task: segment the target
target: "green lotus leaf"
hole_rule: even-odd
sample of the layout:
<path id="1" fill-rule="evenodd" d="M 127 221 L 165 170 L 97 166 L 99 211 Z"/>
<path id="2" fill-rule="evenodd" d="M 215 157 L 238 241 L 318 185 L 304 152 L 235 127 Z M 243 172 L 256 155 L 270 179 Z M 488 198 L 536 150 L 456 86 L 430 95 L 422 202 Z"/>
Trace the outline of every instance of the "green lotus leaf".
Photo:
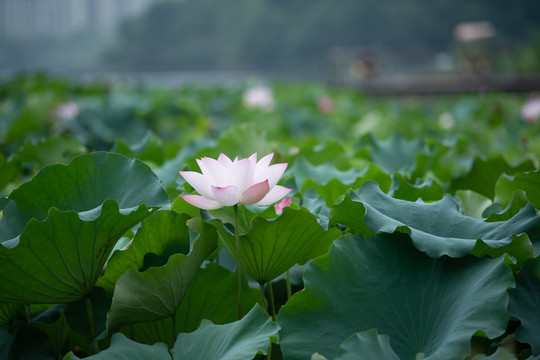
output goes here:
<path id="1" fill-rule="evenodd" d="M 358 188 L 364 183 L 369 180 L 373 180 L 378 182 L 382 188 L 389 189 L 391 182 L 391 178 L 373 163 L 367 163 L 362 171 L 352 168 L 345 170 L 338 170 L 334 165 L 330 163 L 314 166 L 302 157 L 296 158 L 288 173 L 294 174 L 294 184 L 289 185 L 303 192 L 312 188 L 325 199 L 327 206 L 331 206 L 344 195 L 349 188 Z"/>
<path id="2" fill-rule="evenodd" d="M 472 360 L 513 360 L 518 359 L 515 355 L 505 349 L 501 347 L 498 347 L 496 351 L 492 354 L 491 355 L 479 354 L 475 356 Z M 534 358 L 530 357 L 526 359 L 529 360 L 538 360 L 538 356 Z"/>
<path id="3" fill-rule="evenodd" d="M 151 162 L 152 164 L 159 165 L 164 164 L 165 156 L 163 141 L 151 131 L 149 130 L 139 142 L 130 145 L 125 140 L 121 139 L 117 140 L 115 145 L 114 152 L 124 155 L 130 158 L 136 158 L 145 161 Z"/>
<path id="4" fill-rule="evenodd" d="M 414 201 L 421 199 L 424 201 L 433 201 L 442 199 L 444 192 L 440 184 L 436 183 L 430 177 L 424 182 L 417 184 L 410 184 L 401 173 L 394 173 L 392 176 L 392 185 L 388 193 L 388 194 L 394 198 L 410 201 Z"/>
<path id="5" fill-rule="evenodd" d="M 107 312 L 111 305 L 111 295 L 101 288 L 96 286 L 87 298 L 66 304 L 65 309 L 63 312 L 69 327 L 78 333 L 86 337 L 88 344 L 92 344 L 92 341 L 101 334 L 106 332 L 106 324 Z M 89 307 L 91 307 L 92 321 L 88 320 L 88 315 Z"/>
<path id="6" fill-rule="evenodd" d="M 370 135 L 371 136 L 366 137 L 366 143 L 371 147 L 370 156 L 371 160 L 388 173 L 392 173 L 396 171 L 408 173 L 414 168 L 417 153 L 418 154 L 424 151 L 425 145 L 421 139 L 417 138 L 412 140 L 408 140 L 396 133 L 384 140 L 379 140 Z"/>
<path id="7" fill-rule="evenodd" d="M 459 138 L 450 143 L 437 141 L 432 139 L 425 139 L 429 146 L 429 151 L 418 153 L 416 157 L 416 166 L 409 177 L 414 180 L 424 179 L 428 176 L 433 176 L 439 181 L 445 183 L 449 183 L 455 174 L 459 174 L 467 171 L 471 166 L 472 161 L 467 153 L 467 141 L 463 138 Z"/>
<path id="8" fill-rule="evenodd" d="M 511 175 L 517 172 L 523 171 L 534 170 L 535 166 L 531 160 L 525 161 L 515 166 L 510 166 L 502 156 L 498 156 L 485 161 L 479 157 L 475 158 L 469 173 L 463 176 L 453 179 L 448 190 L 451 193 L 461 189 L 474 191 L 485 196 L 490 199 L 494 199 L 496 184 L 500 176 L 504 173 Z"/>
<path id="9" fill-rule="evenodd" d="M 508 205 L 512 199 L 514 191 L 519 190 L 525 191 L 527 198 L 534 207 L 540 210 L 540 190 L 538 185 L 540 182 L 540 170 L 524 172 L 518 172 L 511 176 L 501 176 L 495 187 L 496 195 L 494 200 L 504 206 Z"/>
<path id="10" fill-rule="evenodd" d="M 362 354 L 362 358 L 366 359 L 389 360 L 400 360 L 400 358 L 395 354 L 390 345 L 388 336 L 378 334 L 376 329 L 372 329 L 367 331 L 355 333 L 342 343 L 337 352 L 336 360 L 357 360 L 359 355 Z"/>
<path id="11" fill-rule="evenodd" d="M 223 324 L 231 322 L 238 319 L 238 299 L 237 286 L 238 278 L 236 272 L 232 272 L 225 268 L 213 263 L 209 263 L 197 273 L 177 312 L 177 323 L 182 332 L 191 332 L 198 328 L 202 319 L 206 319 L 210 320 L 215 324 Z M 242 297 L 243 313 L 247 314 L 253 307 L 259 298 L 259 290 L 248 287 L 247 282 L 243 277 L 242 282 Z"/>
<path id="12" fill-rule="evenodd" d="M 356 180 L 364 175 L 363 172 L 353 168 L 346 170 L 338 170 L 332 163 L 327 163 L 315 166 L 310 163 L 303 157 L 297 157 L 294 161 L 288 172 L 293 173 L 295 180 L 296 188 L 300 190 L 302 189 L 306 180 L 310 180 L 314 183 L 320 185 L 326 185 L 333 179 L 345 185 L 352 185 Z"/>
<path id="13" fill-rule="evenodd" d="M 295 210 L 286 206 L 281 216 L 274 220 L 267 220 L 261 217 L 257 217 L 252 221 L 250 231 L 240 236 L 240 244 L 243 270 L 253 279 L 260 283 L 269 282 L 288 270 L 297 263 L 302 264 L 327 252 L 332 242 L 342 234 L 336 227 L 325 231 L 318 225 L 317 220 L 306 208 Z M 217 229 L 221 242 L 231 256 L 238 262 L 235 236 L 226 230 L 220 221 L 211 219 L 210 223 Z"/>
<path id="14" fill-rule="evenodd" d="M 15 319 L 22 307 L 21 304 L 0 304 L 0 327 L 6 326 L 10 324 L 11 324 L 12 320 Z"/>
<path id="15" fill-rule="evenodd" d="M 32 325 L 40 329 L 47 335 L 56 354 L 64 354 L 75 347 L 79 348 L 86 353 L 89 354 L 93 353 L 92 347 L 89 346 L 88 339 L 83 335 L 73 330 L 68 324 L 64 312 L 60 312 L 60 308 L 55 321 L 51 319 L 47 319 L 47 322 L 42 322 L 37 319 L 32 319 Z"/>
<path id="16" fill-rule="evenodd" d="M 376 234 L 368 227 L 364 221 L 364 216 L 366 213 L 366 208 L 362 202 L 354 200 L 352 193 L 345 197 L 342 203 L 332 206 L 329 212 L 329 225 L 332 226 L 338 224 L 340 224 L 348 227 L 353 234 L 359 234 L 366 238 Z"/>
<path id="17" fill-rule="evenodd" d="M 276 339 L 279 331 L 279 326 L 273 322 L 266 312 L 260 306 L 255 305 L 251 311 L 244 317 L 240 320 L 229 324 L 219 325 L 212 324 L 210 321 L 204 320 L 196 331 L 188 334 L 183 333 L 179 334 L 172 352 L 175 360 L 189 359 L 192 360 L 251 360 L 258 354 L 267 354 L 272 339 Z"/>
<path id="18" fill-rule="evenodd" d="M 243 206 L 239 206 L 237 210 L 238 212 L 238 217 L 240 233 L 245 233 L 249 231 L 251 221 L 257 217 L 263 217 L 267 219 L 271 219 L 276 218 L 277 214 L 276 214 L 274 205 L 263 206 L 253 205 L 247 205 Z M 212 210 L 211 213 L 207 211 L 203 211 L 205 219 L 211 219 L 213 218 L 221 220 L 224 224 L 234 224 L 235 211 L 233 206 L 227 206 L 214 210 Z M 176 204 L 180 203 L 182 198 L 180 197 L 175 203 Z M 173 210 L 178 210 L 178 207 L 174 207 Z M 188 205 L 192 207 L 194 205 Z M 199 212 L 198 207 L 197 210 Z"/>
<path id="19" fill-rule="evenodd" d="M 309 210 L 312 214 L 318 218 L 318 222 L 321 227 L 326 230 L 328 229 L 329 217 L 329 213 L 330 209 L 326 205 L 325 199 L 320 195 L 313 189 L 308 189 L 301 195 L 301 205 Z"/>
<path id="20" fill-rule="evenodd" d="M 158 343 L 151 345 L 141 344 L 128 339 L 121 333 L 117 333 L 112 336 L 110 347 L 98 353 L 98 354 L 86 357 L 83 359 L 96 360 L 171 360 L 168 347 L 162 343 Z M 63 358 L 66 360 L 77 360 L 82 359 L 71 353 L 70 353 Z"/>
<path id="21" fill-rule="evenodd" d="M 515 289 L 509 289 L 510 299 L 509 312 L 511 316 L 515 317 L 521 321 L 521 325 L 516 332 L 516 338 L 521 342 L 530 344 L 533 350 L 533 354 L 540 355 L 540 340 L 538 336 L 540 332 L 540 314 L 538 310 L 540 307 L 540 259 L 538 257 L 525 262 L 522 266 L 521 270 L 516 277 L 516 284 Z"/>
<path id="22" fill-rule="evenodd" d="M 107 319 L 107 327 L 112 330 L 131 324 L 162 319 L 175 316 L 178 308 L 192 280 L 202 263 L 217 247 L 217 235 L 213 227 L 205 223 L 199 217 L 191 220 L 194 229 L 202 235 L 194 242 L 192 251 L 187 256 L 181 253 L 172 255 L 166 265 L 159 267 L 152 267 L 140 273 L 134 269 L 130 269 L 117 280 L 113 296 L 112 304 Z"/>
<path id="23" fill-rule="evenodd" d="M 505 209 L 502 209 L 501 205 L 497 203 L 493 204 L 484 210 L 483 216 L 486 221 L 506 221 L 510 219 L 514 216 L 518 214 L 521 209 L 527 205 L 528 201 L 526 194 L 522 191 L 514 191 L 511 202 L 507 206 Z"/>
<path id="24" fill-rule="evenodd" d="M 475 218 L 479 219 L 483 219 L 483 214 L 486 209 L 493 204 L 491 200 L 484 196 L 471 190 L 457 190 L 454 196 L 458 201 L 460 205 L 460 209 L 462 214 L 466 216 Z"/>
<path id="25" fill-rule="evenodd" d="M 471 337 L 478 331 L 483 331 L 490 339 L 499 336 L 505 332 L 508 319 L 506 309 L 508 302 L 507 288 L 514 285 L 513 273 L 504 263 L 504 259 L 477 258 L 470 256 L 459 259 L 444 257 L 435 260 L 416 250 L 407 234 L 382 234 L 366 239 L 350 236 L 337 239 L 327 255 L 319 258 L 310 263 L 304 274 L 305 289 L 293 295 L 279 312 L 277 322 L 281 326 L 280 345 L 285 359 L 307 359 L 316 352 L 331 360 L 337 357 L 337 352 L 341 344 L 353 334 L 376 328 L 379 334 L 389 336 L 392 349 L 400 359 L 443 359 L 464 358 L 469 354 Z"/>
<path id="26" fill-rule="evenodd" d="M 13 336 L 9 337 L 9 332 L 3 340 L 2 332 L 0 332 L 0 346 L 4 340 L 5 342 L 5 347 L 0 347 L 0 358 L 5 359 L 24 359 L 49 360 L 54 358 L 54 351 L 46 334 L 38 328 L 26 323 L 21 323 L 16 329 Z"/>
<path id="27" fill-rule="evenodd" d="M 112 293 L 114 289 L 114 285 L 120 276 L 124 274 L 128 269 L 132 269 L 139 270 L 144 267 L 155 266 L 160 266 L 167 262 L 168 257 L 175 253 L 179 253 L 188 254 L 190 249 L 190 242 L 189 229 L 186 223 L 190 218 L 186 215 L 181 215 L 169 210 L 162 210 L 155 213 L 145 219 L 136 234 L 131 245 L 128 249 L 121 251 L 116 251 L 108 262 L 104 275 L 98 279 L 97 285 L 106 289 Z M 159 259 L 164 260 L 160 263 L 148 264 L 151 259 L 155 261 Z"/>
<path id="28" fill-rule="evenodd" d="M 383 193 L 375 182 L 368 182 L 363 185 L 358 194 L 350 191 L 350 202 L 347 198 L 342 204 L 334 206 L 331 211 L 331 225 L 337 223 L 351 227 L 356 232 L 369 235 L 368 230 L 375 232 L 390 232 L 399 231 L 409 233 L 416 247 L 432 257 L 440 257 L 446 255 L 453 257 L 461 257 L 471 252 L 478 255 L 499 256 L 505 252 L 512 253 L 514 234 L 519 235 L 526 232 L 536 232 L 540 226 L 540 219 L 531 205 L 527 206 L 508 221 L 494 222 L 487 222 L 462 215 L 459 211 L 459 204 L 447 194 L 442 200 L 428 204 L 395 199 Z M 362 207 L 354 202 L 362 203 Z"/>
<path id="29" fill-rule="evenodd" d="M 327 163 L 331 163 L 339 169 L 345 170 L 350 167 L 350 163 L 351 159 L 344 147 L 342 141 L 332 139 L 328 139 L 321 143 L 314 146 L 300 148 L 299 155 L 295 158 L 305 158 L 307 162 L 317 166 Z"/>
<path id="30" fill-rule="evenodd" d="M 21 150 L 16 154 L 22 163 L 35 163 L 37 170 L 47 165 L 59 163 L 65 164 L 69 163 L 74 156 L 79 155 L 85 152 L 86 148 L 75 138 L 53 135 L 53 136 L 34 142 L 27 140 L 23 145 Z"/>
<path id="31" fill-rule="evenodd" d="M 193 279 L 176 313 L 176 331 L 188 333 L 197 329 L 204 318 L 216 324 L 223 324 L 232 322 L 238 319 L 238 313 L 237 274 L 213 263 L 208 263 L 205 268 L 199 270 Z M 129 338 L 138 342 L 150 344 L 157 342 L 164 342 L 172 346 L 176 338 L 172 328 L 172 322 L 170 318 L 155 321 L 133 324 L 120 329 Z M 242 303 L 243 313 L 247 314 L 259 299 L 259 291 L 248 287 L 247 280 L 243 277 L 242 292 Z"/>
<path id="32" fill-rule="evenodd" d="M 8 159 L 2 154 L 0 154 L 0 169 L 3 169 L 0 173 L 0 190 L 4 189 L 4 187 L 15 180 L 22 172 L 22 167 L 20 163 L 16 157 L 12 157 Z"/>
<path id="33" fill-rule="evenodd" d="M 135 210 L 122 214 L 116 201 L 111 199 L 104 202 L 100 209 L 99 217 L 89 221 L 81 219 L 81 214 L 74 211 L 60 211 L 54 208 L 50 210 L 49 215 L 45 221 L 31 219 L 19 239 L 19 244 L 11 248 L 0 246 L 0 301 L 19 303 L 61 303 L 79 300 L 89 294 L 98 278 L 102 274 L 104 265 L 115 244 L 125 232 L 150 214 L 149 209 L 143 204 Z"/>
<path id="34" fill-rule="evenodd" d="M 70 164 L 66 165 L 57 164 L 48 166 L 41 170 L 32 180 L 22 185 L 9 195 L 10 202 L 4 210 L 3 217 L 0 221 L 0 242 L 11 240 L 8 246 L 14 246 L 17 242 L 15 238 L 21 234 L 29 220 L 34 218 L 40 221 L 47 219 L 49 209 L 54 208 L 63 211 L 73 210 L 79 213 L 80 218 L 86 221 L 95 220 L 100 216 L 102 204 L 109 199 L 114 199 L 118 204 L 120 214 L 125 215 L 136 210 L 143 204 L 150 208 L 162 207 L 170 203 L 167 195 L 161 186 L 161 182 L 148 166 L 137 160 L 132 160 L 117 154 L 102 152 L 96 152 L 75 157 Z"/>
<path id="35" fill-rule="evenodd" d="M 323 197 L 327 206 L 330 206 L 342 199 L 347 190 L 351 188 L 358 188 L 365 180 L 359 178 L 358 181 L 350 185 L 346 185 L 342 183 L 336 179 L 332 179 L 325 185 L 319 185 L 315 183 L 312 179 L 305 179 L 303 188 L 309 190 L 313 189 L 314 190 Z"/>

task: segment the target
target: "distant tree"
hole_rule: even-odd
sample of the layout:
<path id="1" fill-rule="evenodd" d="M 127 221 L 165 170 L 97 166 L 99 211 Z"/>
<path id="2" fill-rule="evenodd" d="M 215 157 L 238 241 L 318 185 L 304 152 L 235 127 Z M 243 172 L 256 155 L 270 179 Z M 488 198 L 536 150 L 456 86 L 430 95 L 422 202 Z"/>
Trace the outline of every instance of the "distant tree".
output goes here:
<path id="1" fill-rule="evenodd" d="M 436 0 L 428 2 L 420 0 L 220 0 L 191 0 L 175 1 L 169 0 L 156 3 L 146 14 L 122 24 L 117 44 L 107 52 L 106 61 L 120 69 L 148 70 L 153 69 L 183 70 L 210 69 L 262 69 L 275 70 L 291 68 L 312 69 L 323 62 L 330 48 L 338 46 L 351 47 L 355 46 L 388 49 L 402 57 L 420 57 L 449 49 L 452 42 L 452 32 L 455 25 L 464 21 L 489 20 L 495 25 L 497 32 L 497 41 L 524 44 L 540 29 L 540 0 L 520 0 L 509 3 L 503 0 L 456 1 L 448 0 Z"/>

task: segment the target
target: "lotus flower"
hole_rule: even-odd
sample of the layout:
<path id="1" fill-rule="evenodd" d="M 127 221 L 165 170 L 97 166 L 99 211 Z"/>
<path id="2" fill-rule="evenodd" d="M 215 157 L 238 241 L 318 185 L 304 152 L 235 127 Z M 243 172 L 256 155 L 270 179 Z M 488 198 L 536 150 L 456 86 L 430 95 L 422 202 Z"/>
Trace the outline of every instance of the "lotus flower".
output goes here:
<path id="1" fill-rule="evenodd" d="M 521 114 L 524 121 L 528 123 L 535 123 L 540 117 L 540 97 L 536 97 L 527 101 L 523 106 L 521 110 Z"/>
<path id="2" fill-rule="evenodd" d="M 73 102 L 67 102 L 57 107 L 54 111 L 54 113 L 58 118 L 66 120 L 70 120 L 75 118 L 79 115 L 80 111 L 80 109 L 77 103 Z"/>
<path id="3" fill-rule="evenodd" d="M 260 109 L 268 112 L 273 111 L 275 107 L 275 103 L 273 94 L 272 90 L 268 87 L 264 86 L 256 86 L 246 91 L 243 95 L 243 101 L 245 106 L 249 108 Z"/>
<path id="4" fill-rule="evenodd" d="M 270 165 L 273 154 L 268 155 L 257 161 L 257 152 L 248 158 L 232 160 L 224 154 L 220 154 L 217 160 L 212 158 L 205 157 L 196 160 L 202 173 L 190 171 L 179 171 L 180 175 L 201 195 L 182 195 L 181 197 L 189 203 L 201 209 L 211 210 L 220 208 L 224 206 L 243 205 L 270 205 L 281 199 L 292 190 L 276 184 L 289 164 L 283 163 Z"/>
<path id="5" fill-rule="evenodd" d="M 324 114 L 330 113 L 332 110 L 334 105 L 333 102 L 332 98 L 328 96 L 321 96 L 317 101 L 317 106 L 320 112 Z"/>

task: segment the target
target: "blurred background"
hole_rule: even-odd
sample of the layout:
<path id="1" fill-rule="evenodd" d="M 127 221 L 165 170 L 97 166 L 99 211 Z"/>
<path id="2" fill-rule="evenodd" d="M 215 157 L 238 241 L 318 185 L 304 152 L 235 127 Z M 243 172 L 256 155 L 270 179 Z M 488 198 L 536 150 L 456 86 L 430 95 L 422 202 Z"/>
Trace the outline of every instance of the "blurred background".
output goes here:
<path id="1" fill-rule="evenodd" d="M 525 83 L 540 72 L 540 0 L 481 0 L 473 1 L 435 0 L 428 2 L 420 0 L 333 0 L 0 0 L 0 70 L 2 74 L 35 69 L 76 76 L 91 76 L 109 74 L 139 75 L 160 83 L 179 82 L 183 80 L 214 81 L 257 75 L 272 78 L 300 80 L 320 80 L 341 84 L 362 84 L 375 90 L 388 77 L 396 79 L 414 76 L 414 80 L 436 88 L 441 85 L 433 79 L 463 77 L 499 78 L 498 86 L 517 86 L 516 80 L 528 89 L 535 86 Z M 402 79 L 403 86 L 413 86 Z"/>

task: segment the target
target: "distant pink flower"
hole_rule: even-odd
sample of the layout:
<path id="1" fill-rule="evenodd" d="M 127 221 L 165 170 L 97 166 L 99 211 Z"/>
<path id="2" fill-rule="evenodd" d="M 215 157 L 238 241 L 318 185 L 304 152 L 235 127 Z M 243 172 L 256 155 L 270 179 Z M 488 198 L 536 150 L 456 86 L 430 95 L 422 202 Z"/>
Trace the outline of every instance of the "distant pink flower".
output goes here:
<path id="1" fill-rule="evenodd" d="M 522 106 L 521 113 L 523 120 L 528 123 L 535 123 L 540 117 L 540 97 L 536 97 L 529 100 Z"/>
<path id="2" fill-rule="evenodd" d="M 80 113 L 80 109 L 77 103 L 75 102 L 68 102 L 63 104 L 62 104 L 55 109 L 54 113 L 57 117 L 61 119 L 68 120 L 76 118 L 79 114 Z"/>
<path id="3" fill-rule="evenodd" d="M 276 213 L 277 215 L 281 214 L 284 208 L 288 206 L 292 203 L 292 199 L 288 198 L 283 198 L 279 203 L 275 203 L 274 205 Z"/>
<path id="4" fill-rule="evenodd" d="M 332 99 L 328 96 L 323 96 L 319 98 L 317 102 L 317 106 L 320 112 L 325 114 L 331 112 L 333 108 L 333 103 Z"/>
<path id="5" fill-rule="evenodd" d="M 257 152 L 248 158 L 232 160 L 224 154 L 220 154 L 217 160 L 212 158 L 205 157 L 196 160 L 202 173 L 190 171 L 179 171 L 180 175 L 201 195 L 181 195 L 181 197 L 189 203 L 199 208 L 209 210 L 217 209 L 224 206 L 243 205 L 270 205 L 281 199 L 292 190 L 276 184 L 287 167 L 287 163 L 269 165 L 274 154 L 267 155 L 257 162 Z"/>
<path id="6" fill-rule="evenodd" d="M 273 94 L 272 90 L 268 87 L 264 86 L 257 86 L 247 90 L 243 95 L 243 102 L 246 107 L 251 108 L 260 109 L 268 112 L 273 111 L 275 107 L 275 103 Z"/>

